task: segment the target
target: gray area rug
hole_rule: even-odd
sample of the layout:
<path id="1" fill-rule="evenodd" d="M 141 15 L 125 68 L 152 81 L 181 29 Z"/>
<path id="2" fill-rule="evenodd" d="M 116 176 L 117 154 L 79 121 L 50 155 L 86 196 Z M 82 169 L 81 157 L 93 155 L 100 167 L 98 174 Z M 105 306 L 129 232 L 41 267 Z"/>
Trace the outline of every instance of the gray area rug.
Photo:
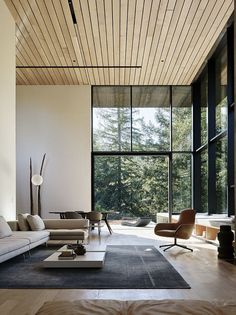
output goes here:
<path id="1" fill-rule="evenodd" d="M 67 288 L 74 289 L 186 289 L 190 287 L 182 277 L 157 249 L 152 246 L 144 245 L 111 246 L 107 246 L 104 268 L 100 269 L 43 269 L 40 262 L 51 255 L 57 248 L 51 248 L 39 247 L 31 251 L 31 257 L 24 260 L 22 255 L 0 264 L 0 288 L 52 288 L 63 289 Z"/>

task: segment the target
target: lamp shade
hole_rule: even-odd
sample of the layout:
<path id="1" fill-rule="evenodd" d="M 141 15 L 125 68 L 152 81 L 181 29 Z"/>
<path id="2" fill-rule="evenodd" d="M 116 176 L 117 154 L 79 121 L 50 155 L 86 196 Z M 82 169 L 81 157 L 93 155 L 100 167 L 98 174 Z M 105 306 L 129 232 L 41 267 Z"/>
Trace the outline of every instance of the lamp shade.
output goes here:
<path id="1" fill-rule="evenodd" d="M 43 177 L 41 175 L 37 174 L 36 174 L 32 176 L 31 181 L 34 186 L 40 186 L 43 182 Z"/>

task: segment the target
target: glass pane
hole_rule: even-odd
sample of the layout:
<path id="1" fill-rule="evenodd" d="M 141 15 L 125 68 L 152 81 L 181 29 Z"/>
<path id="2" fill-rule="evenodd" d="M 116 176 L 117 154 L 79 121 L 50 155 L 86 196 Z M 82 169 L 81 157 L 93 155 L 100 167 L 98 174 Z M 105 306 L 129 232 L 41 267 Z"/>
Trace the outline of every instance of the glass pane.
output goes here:
<path id="1" fill-rule="evenodd" d="M 170 106 L 169 87 L 148 87 L 132 87 L 132 142 L 133 150 L 144 151 L 166 151 L 170 150 Z"/>
<path id="2" fill-rule="evenodd" d="M 131 126 L 130 87 L 94 87 L 93 90 L 93 151 L 126 151 L 131 149 Z"/>
<path id="3" fill-rule="evenodd" d="M 173 213 L 177 213 L 181 211 L 180 210 L 191 207 L 192 191 L 191 168 L 191 154 L 182 154 L 177 153 L 179 154 L 173 154 L 172 171 L 172 178 L 173 200 Z"/>
<path id="4" fill-rule="evenodd" d="M 172 88 L 172 145 L 174 151 L 191 151 L 192 143 L 192 107 L 191 86 L 177 86 Z"/>
<path id="5" fill-rule="evenodd" d="M 216 213 L 220 214 L 223 213 L 227 213 L 227 138 L 222 139 L 216 143 L 216 204 L 217 210 L 216 208 Z"/>
<path id="6" fill-rule="evenodd" d="M 216 134 L 220 133 L 221 131 L 226 130 L 227 126 L 227 49 L 226 44 L 219 54 L 216 58 Z"/>
<path id="7" fill-rule="evenodd" d="M 96 210 L 111 210 L 120 211 L 120 216 L 130 216 L 141 217 L 148 216 L 155 220 L 157 212 L 168 212 L 168 158 L 161 156 L 156 157 L 146 156 L 96 156 L 94 164 L 95 175 L 94 180 L 95 206 Z"/>
<path id="8" fill-rule="evenodd" d="M 202 153 L 201 151 L 201 166 L 200 185 L 200 211 L 198 212 L 204 213 L 208 213 L 208 153 L 207 151 L 203 151 Z"/>
<path id="9" fill-rule="evenodd" d="M 206 69 L 201 79 L 201 97 L 200 101 L 201 111 L 201 145 L 205 144 L 207 142 L 208 130 L 208 79 L 207 72 Z"/>

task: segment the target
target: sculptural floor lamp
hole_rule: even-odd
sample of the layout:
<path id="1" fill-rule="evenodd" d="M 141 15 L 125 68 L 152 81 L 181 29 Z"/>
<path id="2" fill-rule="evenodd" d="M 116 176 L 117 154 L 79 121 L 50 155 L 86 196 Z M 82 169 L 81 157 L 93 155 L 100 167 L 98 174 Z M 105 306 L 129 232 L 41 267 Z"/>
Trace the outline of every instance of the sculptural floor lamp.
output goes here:
<path id="1" fill-rule="evenodd" d="M 42 175 L 44 163 L 46 155 L 44 153 L 39 174 L 36 174 L 32 175 L 32 161 L 30 157 L 30 204 L 31 214 L 38 214 L 40 217 L 41 215 L 41 186 L 43 182 L 43 178 Z M 37 207 L 36 211 L 34 211 L 33 192 L 33 186 L 35 186 L 37 190 L 36 194 L 37 196 Z"/>

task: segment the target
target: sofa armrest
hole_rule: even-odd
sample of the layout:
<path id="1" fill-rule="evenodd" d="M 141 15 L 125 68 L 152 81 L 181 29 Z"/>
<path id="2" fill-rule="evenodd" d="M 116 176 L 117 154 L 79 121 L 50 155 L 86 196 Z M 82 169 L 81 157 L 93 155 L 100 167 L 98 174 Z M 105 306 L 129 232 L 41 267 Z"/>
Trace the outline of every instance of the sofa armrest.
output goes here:
<path id="1" fill-rule="evenodd" d="M 12 231 L 16 231 L 21 230 L 19 228 L 18 221 L 16 220 L 12 221 L 9 221 L 7 222 L 10 227 Z"/>
<path id="2" fill-rule="evenodd" d="M 45 225 L 45 229 L 88 229 L 89 227 L 89 220 L 85 219 L 43 219 Z"/>

